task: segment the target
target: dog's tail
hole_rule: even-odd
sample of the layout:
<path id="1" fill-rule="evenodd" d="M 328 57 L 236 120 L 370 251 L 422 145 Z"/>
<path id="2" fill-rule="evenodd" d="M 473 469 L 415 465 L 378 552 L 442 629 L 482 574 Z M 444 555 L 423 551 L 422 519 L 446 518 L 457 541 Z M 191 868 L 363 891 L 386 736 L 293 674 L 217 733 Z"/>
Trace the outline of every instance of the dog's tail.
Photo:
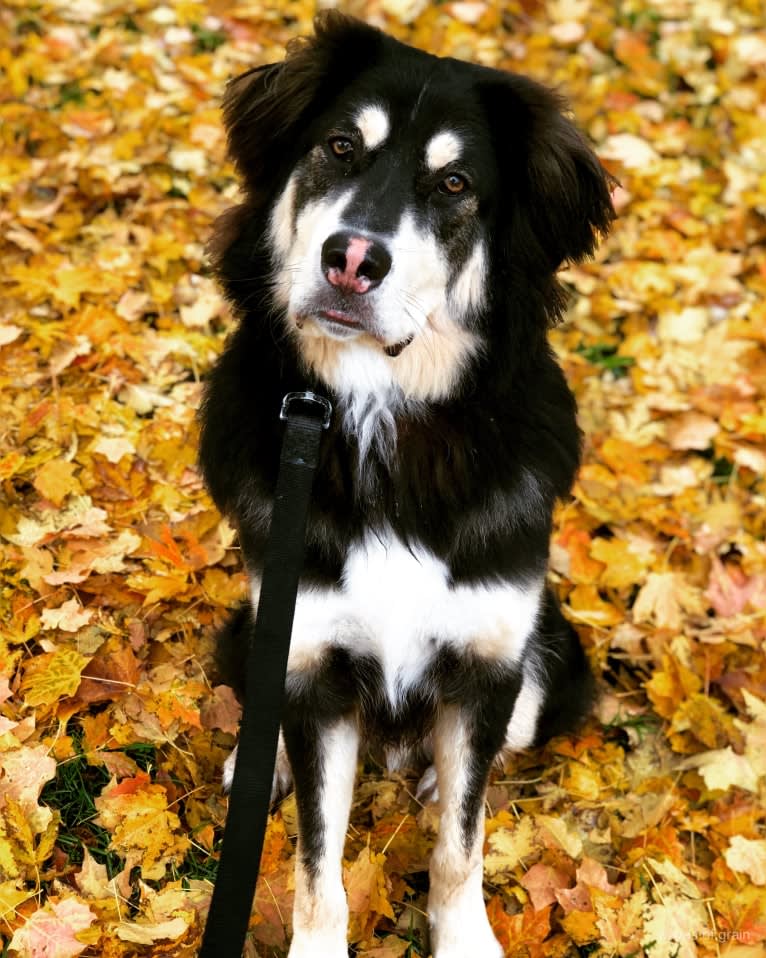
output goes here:
<path id="1" fill-rule="evenodd" d="M 575 731 L 588 715 L 595 702 L 595 681 L 586 656 L 576 632 L 570 623 L 565 619 L 549 587 L 547 591 L 540 630 L 543 647 L 541 658 L 545 665 L 545 703 L 538 724 L 535 740 L 536 746 L 557 735 Z"/>

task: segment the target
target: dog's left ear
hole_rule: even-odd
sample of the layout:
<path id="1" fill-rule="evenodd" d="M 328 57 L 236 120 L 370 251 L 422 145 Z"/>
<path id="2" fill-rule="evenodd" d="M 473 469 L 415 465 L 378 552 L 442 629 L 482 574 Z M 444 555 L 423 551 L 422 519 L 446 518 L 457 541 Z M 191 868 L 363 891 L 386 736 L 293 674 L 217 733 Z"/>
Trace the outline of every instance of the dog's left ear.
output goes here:
<path id="1" fill-rule="evenodd" d="M 566 115 L 567 103 L 555 92 L 525 77 L 514 74 L 504 74 L 500 80 L 484 88 L 485 100 L 493 125 L 502 167 L 511 173 L 516 214 L 523 213 L 523 223 L 515 216 L 518 246 L 554 271 L 565 261 L 579 261 L 593 253 L 600 235 L 606 234 L 615 215 L 610 194 L 617 182 L 603 167 L 584 137 Z"/>
<path id="2" fill-rule="evenodd" d="M 617 182 L 604 168 L 578 129 L 561 112 L 555 112 L 538 122 L 536 134 L 532 139 L 528 170 L 532 201 L 530 211 L 532 225 L 555 269 L 564 261 L 579 261 L 593 254 L 600 236 L 607 234 L 615 215 L 610 193 Z"/>

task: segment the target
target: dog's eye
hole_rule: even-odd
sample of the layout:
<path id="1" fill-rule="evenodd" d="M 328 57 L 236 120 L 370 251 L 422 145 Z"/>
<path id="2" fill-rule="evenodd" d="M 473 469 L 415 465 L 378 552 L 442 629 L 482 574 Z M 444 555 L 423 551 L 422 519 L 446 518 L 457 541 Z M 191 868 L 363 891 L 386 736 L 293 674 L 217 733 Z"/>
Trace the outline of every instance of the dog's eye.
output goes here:
<path id="1" fill-rule="evenodd" d="M 441 192 L 450 195 L 456 195 L 462 193 L 467 187 L 467 182 L 465 178 L 458 174 L 450 174 L 439 183 L 438 188 Z"/>
<path id="2" fill-rule="evenodd" d="M 349 138 L 341 136 L 337 136 L 332 138 L 328 141 L 330 149 L 335 156 L 345 161 L 349 161 L 352 158 L 354 150 L 354 144 Z"/>

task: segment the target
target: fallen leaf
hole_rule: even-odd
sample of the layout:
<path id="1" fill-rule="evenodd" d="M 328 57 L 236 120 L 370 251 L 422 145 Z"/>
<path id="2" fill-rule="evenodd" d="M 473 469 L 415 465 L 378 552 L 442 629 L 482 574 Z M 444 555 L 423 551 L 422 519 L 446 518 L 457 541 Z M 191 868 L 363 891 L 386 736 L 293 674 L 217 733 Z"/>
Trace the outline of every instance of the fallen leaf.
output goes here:
<path id="1" fill-rule="evenodd" d="M 747 875 L 752 882 L 759 886 L 766 885 L 766 840 L 752 840 L 736 834 L 730 840 L 729 846 L 725 853 L 725 859 L 728 866 L 733 870 Z"/>
<path id="2" fill-rule="evenodd" d="M 350 910 L 352 915 L 349 936 L 350 943 L 367 940 L 380 917 L 395 918 L 389 899 L 388 881 L 384 868 L 386 858 L 385 854 L 372 852 L 367 845 L 362 849 L 354 862 L 345 871 L 345 883 Z"/>
<path id="3" fill-rule="evenodd" d="M 237 732 L 242 711 L 242 707 L 230 687 L 220 685 L 213 688 L 212 693 L 212 699 L 205 702 L 199 712 L 203 728 L 216 729 L 233 734 Z"/>
<path id="4" fill-rule="evenodd" d="M 533 865 L 525 874 L 521 880 L 521 884 L 527 890 L 534 909 L 539 910 L 556 901 L 556 892 L 566 888 L 570 882 L 570 876 L 565 872 L 540 862 Z"/>
<path id="5" fill-rule="evenodd" d="M 90 927 L 97 917 L 87 906 L 72 897 L 57 901 L 50 901 L 46 907 L 38 910 L 32 914 L 23 926 L 15 931 L 10 942 L 10 950 L 22 958 L 73 958 L 82 954 L 88 947 L 87 943 L 79 941 L 76 936 Z"/>
<path id="6" fill-rule="evenodd" d="M 60 698 L 74 694 L 79 686 L 82 671 L 91 659 L 71 649 L 61 649 L 54 652 L 40 654 L 29 660 L 25 668 L 21 690 L 29 707 L 51 706 L 57 703 Z"/>
<path id="7" fill-rule="evenodd" d="M 56 506 L 60 506 L 69 494 L 80 494 L 82 490 L 79 481 L 75 478 L 76 464 L 62 459 L 54 459 L 44 464 L 36 474 L 34 485 L 36 489 Z"/>
<path id="8" fill-rule="evenodd" d="M 57 629 L 68 632 L 76 632 L 89 623 L 94 614 L 92 610 L 82 608 L 76 599 L 72 598 L 57 608 L 45 608 L 40 616 L 43 629 Z"/>
<path id="9" fill-rule="evenodd" d="M 526 860 L 537 854 L 539 846 L 533 821 L 528 817 L 523 817 L 512 831 L 506 827 L 493 832 L 487 840 L 487 849 L 484 860 L 484 868 L 486 876 L 497 883 L 510 881 L 517 867 L 524 864 Z"/>
<path id="10" fill-rule="evenodd" d="M 116 463 L 120 462 L 123 457 L 135 454 L 136 449 L 132 441 L 126 437 L 110 437 L 102 436 L 91 446 L 91 452 L 103 455 L 109 462 Z"/>
<path id="11" fill-rule="evenodd" d="M 113 780 L 94 801 L 98 814 L 94 821 L 110 832 L 109 848 L 126 857 L 126 865 L 139 866 L 145 880 L 164 878 L 167 864 L 181 864 L 189 846 L 189 840 L 179 829 L 180 823 L 176 814 L 169 809 L 166 790 L 160 785 L 150 783 L 148 775 L 141 773 L 133 779 L 128 779 L 119 784 Z"/>
<path id="12" fill-rule="evenodd" d="M 697 941 L 704 936 L 708 921 L 707 911 L 702 901 L 694 901 L 676 896 L 664 894 L 661 903 L 647 905 L 644 911 L 644 924 L 642 944 L 659 958 L 697 958 Z"/>
<path id="13" fill-rule="evenodd" d="M 670 572 L 650 572 L 632 607 L 632 617 L 635 622 L 652 622 L 660 628 L 667 628 L 675 631 L 680 628 L 686 613 L 702 613 L 704 608 L 699 590 L 689 584 L 682 573 Z"/>
<path id="14" fill-rule="evenodd" d="M 735 786 L 754 793 L 758 792 L 758 784 L 761 774 L 754 766 L 749 756 L 736 754 L 730 745 L 723 749 L 707 751 L 688 759 L 685 764 L 686 767 L 696 768 L 703 779 L 708 789 L 728 790 Z"/>

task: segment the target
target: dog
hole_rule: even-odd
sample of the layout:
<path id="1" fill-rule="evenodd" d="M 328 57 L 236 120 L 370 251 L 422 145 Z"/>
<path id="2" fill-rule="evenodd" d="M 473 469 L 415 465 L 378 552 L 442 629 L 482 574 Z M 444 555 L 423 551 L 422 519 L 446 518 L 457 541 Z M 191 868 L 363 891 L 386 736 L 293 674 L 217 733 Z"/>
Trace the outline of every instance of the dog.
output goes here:
<path id="1" fill-rule="evenodd" d="M 313 37 L 293 43 L 283 62 L 257 67 L 230 82 L 223 102 L 229 149 L 243 186 L 243 201 L 219 219 L 211 245 L 212 262 L 240 321 L 207 384 L 201 415 L 200 467 L 216 504 L 236 525 L 253 596 L 220 636 L 224 676 L 241 694 L 279 461 L 281 399 L 290 391 L 311 390 L 330 398 L 335 412 L 322 443 L 310 512 L 288 667 L 282 733 L 294 781 L 299 823 L 291 958 L 346 958 L 348 909 L 342 882 L 341 862 L 360 744 L 378 743 L 395 753 L 428 741 L 440 800 L 440 828 L 430 863 L 429 918 L 434 958 L 498 958 L 503 952 L 489 925 L 482 894 L 484 798 L 490 769 L 503 750 L 527 748 L 574 727 L 590 708 L 593 683 L 584 652 L 545 581 L 554 503 L 569 494 L 581 453 L 575 402 L 545 336 L 566 305 L 556 273 L 562 263 L 587 258 L 612 222 L 611 179 L 568 117 L 560 96 L 529 78 L 418 51 L 361 22 L 331 11 L 318 16 Z"/>

